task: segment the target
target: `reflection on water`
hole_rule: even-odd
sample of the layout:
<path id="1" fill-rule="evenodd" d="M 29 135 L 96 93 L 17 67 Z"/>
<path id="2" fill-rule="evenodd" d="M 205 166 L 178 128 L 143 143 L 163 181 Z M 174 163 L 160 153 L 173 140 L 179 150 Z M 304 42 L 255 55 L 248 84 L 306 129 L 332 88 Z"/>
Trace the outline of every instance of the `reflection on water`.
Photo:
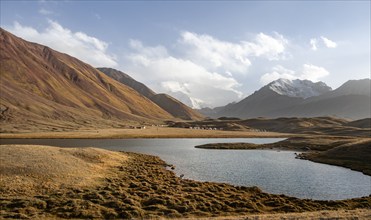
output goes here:
<path id="1" fill-rule="evenodd" d="M 362 174 L 362 173 L 339 167 L 316 163 L 308 161 L 296 159 L 293 151 L 256 150 L 217 150 L 197 149 L 193 146 L 209 143 L 243 142 L 260 143 L 267 143 L 282 140 L 277 138 L 265 138 L 237 139 L 232 139 L 95 139 L 33 139 L 23 140 L 19 139 L 7 140 L 1 140 L 1 144 L 13 143 L 26 144 L 41 144 L 68 147 L 84 147 L 91 146 L 114 150 L 144 153 L 159 156 L 167 162 L 176 166 L 175 172 L 179 175 L 184 173 L 184 178 L 206 181 L 223 182 L 236 185 L 257 186 L 269 193 L 284 194 L 301 198 L 306 198 L 326 200 L 333 200 L 368 196 L 371 192 L 371 177 Z"/>

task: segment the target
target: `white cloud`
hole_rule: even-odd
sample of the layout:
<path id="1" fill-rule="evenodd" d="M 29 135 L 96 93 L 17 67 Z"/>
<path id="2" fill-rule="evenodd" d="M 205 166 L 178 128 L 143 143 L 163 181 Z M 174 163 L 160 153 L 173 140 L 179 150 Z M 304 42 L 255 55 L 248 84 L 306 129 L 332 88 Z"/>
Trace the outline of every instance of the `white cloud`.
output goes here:
<path id="1" fill-rule="evenodd" d="M 329 73 L 325 68 L 316 66 L 311 64 L 304 64 L 301 70 L 297 72 L 285 68 L 279 65 L 272 68 L 272 72 L 264 74 L 265 75 L 261 76 L 260 81 L 263 85 L 265 85 L 273 81 L 281 78 L 293 80 L 291 79 L 306 79 L 315 82 L 319 81 L 319 79 L 329 75 Z"/>
<path id="2" fill-rule="evenodd" d="M 181 34 L 181 38 L 180 42 L 186 47 L 182 50 L 186 52 L 186 57 L 196 63 L 206 68 L 214 70 L 221 69 L 225 71 L 242 73 L 246 72 L 251 63 L 247 56 L 248 55 L 241 44 L 235 44 L 228 42 L 221 41 L 212 37 L 208 35 L 199 35 L 194 33 L 188 32 L 184 32 Z"/>
<path id="3" fill-rule="evenodd" d="M 54 14 L 54 12 L 46 9 L 45 8 L 41 8 L 39 11 L 40 14 L 45 15 L 49 15 Z"/>
<path id="4" fill-rule="evenodd" d="M 321 36 L 321 38 L 323 42 L 327 48 L 335 48 L 337 47 L 337 43 L 325 37 Z"/>
<path id="5" fill-rule="evenodd" d="M 160 45 L 153 47 L 147 47 L 143 46 L 142 42 L 135 40 L 131 39 L 129 43 L 130 47 L 136 51 L 143 56 L 150 58 L 168 57 L 168 53 L 166 48 Z"/>
<path id="6" fill-rule="evenodd" d="M 311 50 L 312 49 L 314 51 L 318 50 L 319 47 L 334 48 L 336 48 L 338 46 L 337 43 L 323 36 L 319 37 L 321 38 L 314 38 L 310 39 Z"/>
<path id="7" fill-rule="evenodd" d="M 189 105 L 194 107 L 192 108 L 199 109 L 203 108 L 208 106 L 204 104 L 206 103 L 203 101 L 203 100 L 195 98 L 190 97 L 191 105 Z"/>
<path id="8" fill-rule="evenodd" d="M 293 79 L 298 78 L 296 75 L 295 71 L 287 69 L 279 65 L 272 67 L 272 72 L 262 75 L 260 79 L 261 84 L 265 85 L 275 80 L 282 78 L 289 79 Z"/>
<path id="9" fill-rule="evenodd" d="M 303 79 L 307 79 L 315 82 L 319 81 L 319 79 L 329 75 L 329 73 L 325 68 L 316 66 L 311 64 L 305 64 L 304 63 L 302 72 L 299 78 Z"/>
<path id="10" fill-rule="evenodd" d="M 284 56 L 285 48 L 288 43 L 288 40 L 287 40 L 281 35 L 277 33 L 275 38 L 271 36 L 267 35 L 263 33 L 259 33 L 256 37 L 254 42 L 244 42 L 245 47 L 248 52 L 249 53 L 254 56 L 259 57 L 264 57 L 268 59 L 269 60 L 278 60 L 285 57 Z"/>
<path id="11" fill-rule="evenodd" d="M 167 91 L 173 92 L 173 93 L 177 92 L 181 92 L 187 95 L 190 95 L 190 92 L 188 88 L 187 89 L 188 85 L 187 83 L 182 83 L 175 81 L 164 81 L 166 82 L 161 82 L 161 86 Z"/>
<path id="12" fill-rule="evenodd" d="M 116 58 L 114 56 L 107 53 L 108 43 L 105 42 L 94 37 L 89 36 L 82 32 L 75 32 L 75 33 L 68 29 L 63 27 L 58 23 L 54 21 L 48 20 L 49 25 L 44 31 L 39 31 L 31 27 L 23 26 L 19 23 L 15 22 L 13 26 L 7 29 L 11 32 L 18 36 L 23 38 L 29 41 L 36 42 L 48 46 L 56 50 L 61 52 L 66 53 L 77 58 L 94 66 L 102 66 L 113 67 L 117 66 Z"/>
<path id="13" fill-rule="evenodd" d="M 139 80 L 149 85 L 159 92 L 183 93 L 196 102 L 201 103 L 203 102 L 214 106 L 223 105 L 230 100 L 235 100 L 243 95 L 238 89 L 240 85 L 232 76 L 226 76 L 214 71 L 210 71 L 188 59 L 178 58 L 168 54 L 168 52 L 164 46 L 148 47 L 144 46 L 140 41 L 133 40 L 129 43 L 134 52 L 127 56 L 127 63 L 125 68 L 131 72 L 135 73 Z"/>
<path id="14" fill-rule="evenodd" d="M 185 48 L 181 48 L 185 51 L 187 59 L 188 59 L 210 70 L 215 71 L 223 72 L 223 74 L 238 73 L 247 73 L 249 67 L 252 64 L 250 60 L 251 57 L 259 57 L 271 60 L 277 60 L 282 58 L 285 51 L 285 46 L 289 43 L 283 36 L 278 34 L 274 37 L 262 33 L 258 34 L 252 42 L 243 41 L 235 43 L 219 40 L 209 35 L 202 35 L 186 31 L 181 33 L 181 38 L 178 42 Z"/>
<path id="15" fill-rule="evenodd" d="M 125 69 L 136 74 L 136 78 L 159 92 L 167 92 L 182 100 L 186 100 L 195 107 L 202 105 L 216 106 L 220 106 L 235 100 L 240 99 L 243 95 L 239 89 L 241 85 L 235 78 L 237 72 L 239 76 L 248 73 L 248 69 L 252 64 L 250 59 L 277 60 L 285 58 L 287 41 L 283 36 L 276 33 L 272 36 L 261 33 L 257 34 L 252 40 L 248 41 L 233 42 L 223 41 L 209 35 L 185 31 L 180 33 L 180 38 L 173 47 L 177 49 L 177 55 L 176 57 L 168 51 L 165 47 L 160 45 L 152 47 L 144 46 L 143 43 L 137 40 L 130 40 L 129 45 L 133 52 L 126 57 Z"/>
<path id="16" fill-rule="evenodd" d="M 315 38 L 314 38 L 310 39 L 310 41 L 311 49 L 315 51 L 319 48 L 317 48 L 318 40 Z"/>

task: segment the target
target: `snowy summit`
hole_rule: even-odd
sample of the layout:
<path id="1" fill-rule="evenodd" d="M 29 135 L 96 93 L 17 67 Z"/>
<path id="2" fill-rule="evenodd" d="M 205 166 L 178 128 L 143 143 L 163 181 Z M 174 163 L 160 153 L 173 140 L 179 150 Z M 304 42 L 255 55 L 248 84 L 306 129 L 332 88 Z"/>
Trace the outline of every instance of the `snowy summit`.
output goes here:
<path id="1" fill-rule="evenodd" d="M 283 79 L 281 78 L 268 84 L 269 89 L 281 95 L 284 95 L 292 97 L 297 97 L 308 98 L 313 96 L 317 96 L 323 94 L 332 90 L 333 89 L 325 84 L 326 83 L 321 82 L 317 82 L 315 83 L 309 80 L 305 80 L 295 79 L 296 80 Z"/>

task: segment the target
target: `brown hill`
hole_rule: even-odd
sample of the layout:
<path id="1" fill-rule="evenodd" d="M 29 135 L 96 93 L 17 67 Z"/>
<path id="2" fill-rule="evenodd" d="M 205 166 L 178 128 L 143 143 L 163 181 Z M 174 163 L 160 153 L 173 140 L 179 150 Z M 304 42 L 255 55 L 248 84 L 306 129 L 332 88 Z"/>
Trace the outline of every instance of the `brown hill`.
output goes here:
<path id="1" fill-rule="evenodd" d="M 256 118 L 244 120 L 233 118 L 222 117 L 218 119 L 209 119 L 201 121 L 168 123 L 171 127 L 193 128 L 200 129 L 210 129 L 234 131 L 243 131 L 266 132 L 292 133 L 297 134 L 306 134 L 347 136 L 370 137 L 371 133 L 371 128 L 367 127 L 367 119 L 351 122 L 345 119 L 333 117 L 325 117 L 303 118 L 296 117 L 286 118 L 283 117 L 279 118 Z"/>
<path id="2" fill-rule="evenodd" d="M 199 112 L 187 106 L 178 100 L 166 94 L 157 94 L 145 85 L 137 81 L 125 73 L 111 68 L 96 68 L 99 70 L 114 79 L 132 88 L 144 96 L 148 98 L 176 118 L 180 118 L 186 120 L 198 120 L 204 118 Z"/>
<path id="3" fill-rule="evenodd" d="M 2 129 L 13 127 L 18 123 L 19 127 L 33 124 L 48 129 L 52 129 L 91 126 L 121 126 L 129 122 L 155 121 L 173 118 L 171 115 L 133 89 L 114 80 L 87 64 L 73 57 L 53 50 L 45 46 L 23 40 L 0 28 L 0 38 L 1 52 L 0 56 L 1 100 L 0 108 Z"/>
<path id="4" fill-rule="evenodd" d="M 331 117 L 326 117 L 304 118 L 293 117 L 291 118 L 278 118 L 274 119 L 264 118 L 249 119 L 241 121 L 241 123 L 250 127 L 268 130 L 271 131 L 279 131 L 289 133 L 297 133 L 315 131 L 321 128 L 329 128 L 342 127 L 348 120 Z"/>
<path id="5" fill-rule="evenodd" d="M 371 130 L 368 128 L 360 128 L 353 126 L 349 126 L 349 121 L 345 119 L 333 117 L 325 117 L 303 118 L 294 117 L 290 118 L 283 118 L 269 119 L 265 118 L 249 119 L 239 122 L 244 125 L 255 129 L 278 132 L 287 133 L 314 134 L 328 135 L 351 136 L 358 136 L 369 137 Z"/>
<path id="6" fill-rule="evenodd" d="M 366 138 L 364 139 L 357 139 L 353 141 L 349 141 L 349 143 L 345 143 L 325 151 L 317 152 L 311 152 L 303 154 L 303 158 L 311 160 L 317 162 L 331 164 L 339 166 L 346 167 L 350 168 L 354 170 L 362 171 L 364 174 L 371 175 L 371 138 Z"/>
<path id="7" fill-rule="evenodd" d="M 348 126 L 362 128 L 371 128 L 371 118 L 364 118 L 366 119 L 362 119 L 354 121 L 347 123 Z M 371 133 L 370 134 L 371 136 Z"/>
<path id="8" fill-rule="evenodd" d="M 152 95 L 151 100 L 162 108 L 173 116 L 179 118 L 186 120 L 198 120 L 204 118 L 201 114 L 187 106 L 181 102 L 174 98 L 166 94 L 157 94 L 153 96 Z"/>

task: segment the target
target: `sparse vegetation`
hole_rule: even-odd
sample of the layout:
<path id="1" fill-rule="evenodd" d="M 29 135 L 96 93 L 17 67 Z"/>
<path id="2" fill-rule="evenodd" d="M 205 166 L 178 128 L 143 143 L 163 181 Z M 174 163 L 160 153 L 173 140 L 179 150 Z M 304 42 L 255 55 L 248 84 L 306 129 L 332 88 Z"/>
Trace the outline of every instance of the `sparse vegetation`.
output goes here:
<path id="1" fill-rule="evenodd" d="M 305 118 L 290 117 L 286 118 L 276 118 L 272 119 L 266 118 L 255 118 L 243 120 L 239 120 L 232 118 L 225 118 L 217 120 L 208 120 L 185 122 L 169 123 L 169 126 L 183 128 L 193 127 L 208 128 L 216 128 L 222 130 L 256 132 L 264 133 L 265 132 L 274 132 L 307 135 L 323 135 L 342 136 L 346 136 L 369 137 L 371 133 L 371 129 L 368 123 L 371 121 L 368 118 L 351 122 L 344 119 L 332 117 L 323 117 Z"/>
<path id="2" fill-rule="evenodd" d="M 133 129 L 121 128 L 117 125 L 118 128 L 100 128 L 96 129 L 88 128 L 82 128 L 74 130 L 66 130 L 62 127 L 57 127 L 58 130 L 53 131 L 36 128 L 34 130 L 21 132 L 23 128 L 13 128 L 5 133 L 0 133 L 0 139 L 11 138 L 81 138 L 235 138 L 244 137 L 248 138 L 257 137 L 288 137 L 296 135 L 272 132 L 238 131 L 212 130 L 196 130 L 185 128 L 173 128 L 157 126 L 147 126 L 146 129 Z"/>
<path id="3" fill-rule="evenodd" d="M 266 193 L 255 187 L 234 186 L 222 183 L 200 182 L 177 178 L 173 172 L 166 169 L 167 164 L 158 157 L 133 153 L 122 153 L 124 160 L 119 164 L 115 163 L 98 178 L 99 185 L 82 186 L 62 185 L 54 188 L 49 188 L 48 192 L 41 190 L 19 195 L 7 193 L 10 191 L 1 191 L 0 212 L 2 218 L 40 218 L 44 217 L 73 218 L 120 218 L 129 219 L 133 218 L 184 217 L 203 217 L 241 215 L 257 213 L 282 213 L 327 210 L 350 209 L 371 209 L 371 197 L 367 197 L 340 201 L 315 201 L 307 199 L 299 199 L 282 195 L 273 195 Z M 99 166 L 105 164 L 101 157 L 96 157 L 90 152 L 87 162 Z M 110 155 L 109 151 L 98 150 L 98 152 Z M 22 178 L 34 178 L 23 173 Z M 37 167 L 38 163 L 33 163 L 29 167 Z M 6 175 L 20 175 L 15 172 Z M 12 151 L 17 152 L 16 145 Z M 11 183 L 8 188 L 14 187 Z M 64 181 L 70 181 L 67 177 Z M 31 151 L 33 146 L 29 146 Z M 11 152 L 11 148 L 6 148 Z M 69 154 L 73 159 L 73 154 Z M 3 162 L 1 166 L 3 172 Z M 61 155 L 56 153 L 57 157 Z"/>

